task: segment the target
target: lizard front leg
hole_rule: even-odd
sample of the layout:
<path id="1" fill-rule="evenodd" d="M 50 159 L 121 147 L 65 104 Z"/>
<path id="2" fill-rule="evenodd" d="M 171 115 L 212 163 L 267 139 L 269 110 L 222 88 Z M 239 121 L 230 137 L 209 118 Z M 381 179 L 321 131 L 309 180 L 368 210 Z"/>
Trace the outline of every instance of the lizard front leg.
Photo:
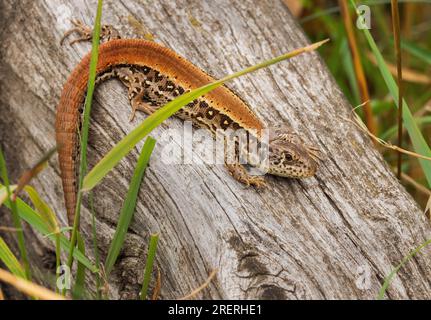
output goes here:
<path id="1" fill-rule="evenodd" d="M 253 176 L 249 174 L 243 165 L 238 162 L 237 163 L 229 164 L 225 164 L 227 168 L 232 176 L 234 178 L 238 181 L 248 186 L 265 187 L 266 183 L 264 178 L 260 176 Z"/>
<path id="2" fill-rule="evenodd" d="M 75 26 L 69 30 L 65 33 L 60 41 L 61 46 L 66 38 L 73 33 L 76 33 L 80 36 L 76 39 L 72 40 L 69 44 L 72 45 L 77 42 L 88 41 L 92 40 L 93 34 L 93 29 L 89 26 L 84 24 L 82 21 L 73 19 L 71 23 Z M 121 38 L 118 31 L 111 25 L 103 25 L 101 28 L 100 38 L 102 42 L 105 41 L 109 41 L 113 39 L 119 39 Z"/>
<path id="3" fill-rule="evenodd" d="M 239 142 L 236 137 L 232 137 L 228 135 L 225 140 L 225 165 L 229 171 L 233 178 L 247 186 L 251 186 L 262 187 L 266 186 L 264 178 L 260 176 L 250 175 L 247 171 L 245 167 L 240 161 L 241 155 Z M 233 157 L 230 157 L 229 150 L 230 150 L 229 145 L 234 147 L 233 151 L 234 151 Z"/>

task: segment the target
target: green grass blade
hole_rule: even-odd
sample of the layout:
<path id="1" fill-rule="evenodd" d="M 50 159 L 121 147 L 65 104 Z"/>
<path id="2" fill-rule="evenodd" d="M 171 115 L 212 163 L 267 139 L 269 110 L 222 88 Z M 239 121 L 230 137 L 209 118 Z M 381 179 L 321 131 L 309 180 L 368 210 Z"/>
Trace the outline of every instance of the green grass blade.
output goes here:
<path id="1" fill-rule="evenodd" d="M 385 279 L 384 283 L 381 288 L 378 295 L 377 299 L 381 300 L 382 299 L 383 299 L 387 289 L 391 283 L 392 279 L 403 266 L 412 258 L 418 253 L 425 247 L 430 244 L 431 244 L 431 239 L 430 239 L 425 242 L 416 248 L 410 253 L 402 259 L 401 263 L 391 271 L 391 272 Z"/>
<path id="2" fill-rule="evenodd" d="M 72 295 L 73 299 L 82 299 L 85 286 L 85 273 L 86 269 L 84 265 L 80 262 L 78 262 L 76 274 L 76 279 L 75 284 L 73 288 Z M 84 255 L 85 253 L 85 245 L 83 240 L 79 232 L 77 234 L 77 247 Z"/>
<path id="3" fill-rule="evenodd" d="M 346 38 L 344 38 L 341 43 L 340 48 L 340 53 L 342 61 L 342 65 L 344 70 L 350 86 L 350 90 L 349 90 L 343 92 L 348 92 L 352 91 L 352 95 L 353 105 L 359 105 L 361 100 L 360 97 L 359 88 L 355 74 L 352 57 L 349 51 L 348 43 Z"/>
<path id="4" fill-rule="evenodd" d="M 149 246 L 147 259 L 145 269 L 143 282 L 140 297 L 141 300 L 145 300 L 147 299 L 148 289 L 150 283 L 153 267 L 155 255 L 156 253 L 159 236 L 158 234 L 153 234 L 150 238 L 150 242 Z"/>
<path id="5" fill-rule="evenodd" d="M 411 54 L 424 62 L 425 62 L 431 65 L 431 51 L 428 50 L 415 44 L 415 43 L 404 40 L 402 41 L 401 42 L 401 47 L 407 51 Z"/>
<path id="6" fill-rule="evenodd" d="M 82 192 L 80 191 L 82 188 L 83 178 L 87 170 L 87 151 L 89 127 L 91 108 L 95 85 L 99 48 L 101 23 L 103 0 L 98 0 L 97 10 L 93 32 L 92 47 L 89 71 L 88 85 L 83 118 L 83 123 L 80 135 L 80 144 L 81 148 L 80 153 L 79 186 L 79 191 L 77 195 L 77 201 L 75 211 L 75 215 L 71 239 L 71 250 L 70 250 L 67 262 L 68 267 L 71 268 L 73 263 L 73 253 L 76 242 L 77 233 L 79 228 L 80 220 L 80 213 L 82 198 Z"/>
<path id="7" fill-rule="evenodd" d="M 35 208 L 37 213 L 38 213 L 48 227 L 51 233 L 59 233 L 60 230 L 56 216 L 53 210 L 48 206 L 46 202 L 42 200 L 39 194 L 33 187 L 27 185 L 23 187 L 27 193 Z"/>
<path id="8" fill-rule="evenodd" d="M 25 279 L 26 277 L 25 271 L 23 267 L 2 238 L 0 236 L 0 259 L 9 270 L 12 273 L 17 276 Z"/>
<path id="9" fill-rule="evenodd" d="M 405 100 L 403 100 L 403 115 L 404 123 L 413 145 L 415 152 L 425 156 L 431 157 L 431 151 L 427 143 L 419 129 Z M 398 88 L 395 81 L 392 76 L 369 30 L 363 29 L 364 34 L 374 55 L 377 60 L 379 69 L 382 75 L 390 93 L 394 101 L 398 102 Z M 423 170 L 429 186 L 431 186 L 431 162 L 423 159 L 418 159 Z M 355 1 L 351 0 L 352 5 L 356 8 Z"/>
<path id="10" fill-rule="evenodd" d="M 294 50 L 288 53 L 256 65 L 245 69 L 214 82 L 186 93 L 175 99 L 156 111 L 141 123 L 141 124 L 125 137 L 112 149 L 108 153 L 87 175 L 84 180 L 82 190 L 87 191 L 91 189 L 98 184 L 103 177 L 141 140 L 165 120 L 176 112 L 188 103 L 224 84 L 225 82 L 254 71 L 261 69 L 290 58 L 302 53 L 314 50 L 329 40 L 325 40 L 303 48 Z"/>
<path id="11" fill-rule="evenodd" d="M 340 11 L 339 6 L 334 6 L 326 8 L 325 10 L 320 10 L 312 14 L 310 14 L 298 20 L 300 24 L 304 24 L 307 22 L 320 18 L 324 16 L 335 14 Z M 361 1 L 361 5 L 362 4 L 369 6 L 373 6 L 389 4 L 391 0 L 369 0 L 367 1 Z M 399 0 L 400 3 L 416 3 L 431 4 L 431 0 Z M 379 23 L 379 28 L 388 29 L 383 27 L 384 23 L 383 22 Z M 376 8 L 373 8 L 372 11 L 374 12 Z M 389 32 L 385 32 L 384 34 L 389 34 Z"/>
<path id="12" fill-rule="evenodd" d="M 143 147 L 136 166 L 129 188 L 127 195 L 122 207 L 117 226 L 113 239 L 111 243 L 105 263 L 105 270 L 107 277 L 110 274 L 122 247 L 124 242 L 124 239 L 135 211 L 135 207 L 138 194 L 143 177 L 151 155 L 156 142 L 152 137 L 148 137 Z"/>
<path id="13" fill-rule="evenodd" d="M 56 284 L 61 274 L 60 275 L 61 258 L 61 236 L 59 233 L 55 233 L 54 238 L 55 236 L 55 245 L 56 263 Z M 57 286 L 55 286 L 55 291 L 58 293 L 60 291 Z"/>
<path id="14" fill-rule="evenodd" d="M 37 212 L 36 212 L 29 206 L 23 201 L 19 198 L 17 198 L 16 203 L 18 212 L 21 218 L 32 226 L 35 230 L 39 232 L 43 235 L 48 237 L 50 240 L 55 241 L 55 234 L 51 233 L 43 220 Z M 74 257 L 79 261 L 84 264 L 87 268 L 93 272 L 97 272 L 98 270 L 83 253 L 78 250 L 74 250 Z M 67 252 L 70 252 L 70 244 L 67 238 L 61 234 L 60 241 L 61 248 Z M 10 207 L 8 203 L 5 203 L 6 207 Z"/>
<path id="15" fill-rule="evenodd" d="M 24 267 L 25 273 L 25 277 L 27 280 L 31 280 L 31 276 L 28 258 L 25 242 L 24 233 L 22 227 L 21 219 L 18 213 L 16 202 L 11 200 L 12 193 L 11 193 L 9 180 L 7 171 L 6 164 L 2 150 L 0 148 L 0 171 L 2 179 L 5 185 L 6 190 L 8 199 L 6 202 L 8 206 L 12 213 L 12 218 L 16 232 L 21 259 Z"/>
<path id="16" fill-rule="evenodd" d="M 90 192 L 89 197 L 90 206 L 92 217 L 92 231 L 93 249 L 96 267 L 100 270 L 100 257 L 97 238 L 96 221 L 96 215 L 94 207 L 94 203 L 93 194 L 94 193 Z M 95 274 L 96 290 L 96 299 L 99 300 L 101 299 L 101 285 L 100 276 L 99 272 Z"/>
<path id="17" fill-rule="evenodd" d="M 32 186 L 24 184 L 20 187 L 26 191 L 36 210 L 39 215 L 47 227 L 50 232 L 50 234 L 54 235 L 55 241 L 56 265 L 56 279 L 58 279 L 60 275 L 59 273 L 59 269 L 61 262 L 61 237 L 60 239 L 61 230 L 58 223 L 57 218 L 54 212 L 48 205 L 40 196 L 39 194 Z M 56 285 L 55 291 L 58 293 L 59 291 Z"/>
<path id="18" fill-rule="evenodd" d="M 0 208 L 5 201 L 9 199 L 8 196 L 8 192 L 6 187 L 1 187 L 0 190 Z M 11 193 L 15 190 L 17 189 L 17 185 L 11 185 L 10 184 L 9 189 Z"/>
<path id="19" fill-rule="evenodd" d="M 397 126 L 393 126 L 380 135 L 380 137 L 381 139 L 386 141 L 387 140 L 394 136 L 397 131 Z M 424 125 L 427 124 L 431 124 L 431 116 L 424 116 L 426 117 L 414 118 L 414 119 L 418 126 Z"/>

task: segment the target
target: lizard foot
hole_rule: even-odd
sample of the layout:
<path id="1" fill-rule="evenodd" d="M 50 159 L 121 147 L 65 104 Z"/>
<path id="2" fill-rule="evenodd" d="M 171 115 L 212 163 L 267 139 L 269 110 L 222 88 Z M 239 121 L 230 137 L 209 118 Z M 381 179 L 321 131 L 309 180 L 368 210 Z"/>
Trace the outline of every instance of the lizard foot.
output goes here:
<path id="1" fill-rule="evenodd" d="M 60 45 L 62 45 L 67 37 L 76 32 L 79 36 L 78 38 L 71 41 L 68 45 L 72 45 L 77 42 L 88 41 L 92 40 L 93 34 L 93 30 L 90 26 L 86 25 L 80 20 L 75 19 L 71 21 L 74 27 L 69 30 L 65 33 L 60 41 Z M 119 33 L 113 26 L 109 25 L 102 25 L 101 30 L 100 39 L 108 41 L 112 39 L 119 39 L 120 37 Z"/>
<path id="2" fill-rule="evenodd" d="M 246 183 L 249 186 L 254 186 L 258 188 L 263 188 L 267 186 L 264 178 L 263 177 L 255 176 L 249 176 Z"/>
<path id="3" fill-rule="evenodd" d="M 247 173 L 247 172 L 244 166 L 239 163 L 234 163 L 236 164 L 225 164 L 233 178 L 246 185 L 247 186 L 254 186 L 260 188 L 265 187 L 266 183 L 264 178 L 260 176 L 253 176 Z"/>

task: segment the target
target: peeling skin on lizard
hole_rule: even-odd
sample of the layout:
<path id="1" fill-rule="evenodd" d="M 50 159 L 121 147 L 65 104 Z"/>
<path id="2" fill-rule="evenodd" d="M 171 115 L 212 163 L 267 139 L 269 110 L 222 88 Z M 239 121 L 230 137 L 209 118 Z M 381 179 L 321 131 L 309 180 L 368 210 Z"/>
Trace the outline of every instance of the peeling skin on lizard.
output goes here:
<path id="1" fill-rule="evenodd" d="M 100 45 L 97 72 L 96 84 L 114 77 L 119 79 L 128 89 L 129 99 L 132 106 L 132 120 L 136 110 L 150 114 L 183 93 L 215 81 L 209 75 L 173 51 L 154 42 L 140 39 L 114 39 Z M 66 207 L 69 224 L 73 224 L 78 187 L 79 153 L 80 149 L 78 132 L 81 126 L 81 118 L 87 86 L 90 54 L 87 54 L 75 68 L 65 83 L 57 109 L 56 120 L 56 135 L 57 145 L 61 146 L 59 153 L 59 160 Z M 218 129 L 243 129 L 253 134 L 264 129 L 264 125 L 251 110 L 246 103 L 226 87 L 222 86 L 191 102 L 175 114 L 179 118 L 192 121 L 195 126 L 208 129 L 214 133 Z M 298 136 L 282 128 L 271 131 L 269 145 L 269 162 L 268 173 L 279 176 L 300 178 L 314 175 L 317 168 L 317 149 L 304 145 Z M 264 186 L 263 177 L 249 175 L 243 165 L 239 163 L 225 164 L 234 178 L 247 185 Z M 91 38 L 90 29 L 80 24 L 73 31 L 83 30 L 80 40 L 87 40 Z M 102 31 L 108 36 L 112 34 L 111 29 L 105 25 Z"/>

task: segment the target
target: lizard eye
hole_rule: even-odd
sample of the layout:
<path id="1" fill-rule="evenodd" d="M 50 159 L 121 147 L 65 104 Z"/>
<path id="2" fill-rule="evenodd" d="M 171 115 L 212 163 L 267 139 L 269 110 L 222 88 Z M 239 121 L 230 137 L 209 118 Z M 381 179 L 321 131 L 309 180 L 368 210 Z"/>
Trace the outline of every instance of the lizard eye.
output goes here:
<path id="1" fill-rule="evenodd" d="M 285 152 L 284 155 L 286 160 L 288 161 L 292 161 L 293 159 L 293 158 L 292 154 L 291 154 L 287 152 Z"/>

